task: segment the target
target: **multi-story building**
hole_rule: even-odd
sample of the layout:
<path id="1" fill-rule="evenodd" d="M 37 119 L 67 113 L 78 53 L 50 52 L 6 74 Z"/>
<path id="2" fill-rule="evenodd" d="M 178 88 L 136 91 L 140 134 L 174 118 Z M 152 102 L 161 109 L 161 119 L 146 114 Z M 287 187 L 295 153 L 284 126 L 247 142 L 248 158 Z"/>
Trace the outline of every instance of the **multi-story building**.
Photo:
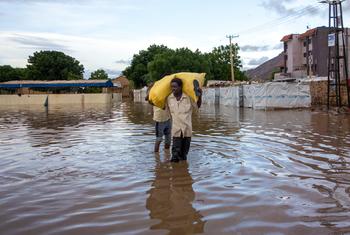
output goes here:
<path id="1" fill-rule="evenodd" d="M 294 71 L 297 71 L 301 69 L 302 65 L 302 46 L 299 40 L 299 34 L 291 34 L 283 37 L 281 40 L 284 44 L 284 62 L 283 73 L 287 74 L 291 76 Z"/>
<path id="2" fill-rule="evenodd" d="M 328 34 L 329 32 L 328 27 L 318 27 L 316 28 L 307 30 L 307 31 L 301 34 L 292 34 L 284 36 L 281 40 L 284 44 L 284 48 L 285 60 L 283 70 L 282 72 L 286 75 L 293 78 L 300 78 L 309 76 L 328 77 L 328 55 L 329 51 L 328 44 Z M 346 39 L 345 46 L 347 49 L 347 53 L 349 56 L 349 49 L 350 37 L 349 39 L 350 31 L 347 27 L 344 32 Z M 344 71 L 343 67 L 343 63 L 340 64 L 341 77 Z M 341 51 L 343 46 L 342 40 L 340 37 L 340 45 Z M 350 62 L 348 59 L 348 67 L 349 69 Z"/>

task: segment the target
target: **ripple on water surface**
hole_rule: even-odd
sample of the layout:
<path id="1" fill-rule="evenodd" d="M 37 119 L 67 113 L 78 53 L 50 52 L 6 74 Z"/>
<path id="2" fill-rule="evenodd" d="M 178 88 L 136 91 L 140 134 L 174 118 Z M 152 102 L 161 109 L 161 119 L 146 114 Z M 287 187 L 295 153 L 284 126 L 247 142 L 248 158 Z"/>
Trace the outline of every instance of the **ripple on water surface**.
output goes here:
<path id="1" fill-rule="evenodd" d="M 346 116 L 307 111 L 262 111 L 244 110 L 215 106 L 204 106 L 199 114 L 194 116 L 194 133 L 188 163 L 169 164 L 170 153 L 162 151 L 160 155 L 153 155 L 154 128 L 151 107 L 145 104 L 123 103 L 115 106 L 106 105 L 55 107 L 0 108 L 0 231 L 4 234 L 190 234 L 198 233 L 215 234 L 230 234 L 240 232 L 244 234 L 322 234 L 350 232 L 350 118 Z"/>

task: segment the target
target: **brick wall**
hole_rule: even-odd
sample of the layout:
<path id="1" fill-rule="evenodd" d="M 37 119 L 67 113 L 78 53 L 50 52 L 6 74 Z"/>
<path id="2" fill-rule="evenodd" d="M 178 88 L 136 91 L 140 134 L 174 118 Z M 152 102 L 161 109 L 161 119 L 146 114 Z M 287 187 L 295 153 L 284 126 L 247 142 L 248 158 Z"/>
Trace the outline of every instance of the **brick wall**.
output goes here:
<path id="1" fill-rule="evenodd" d="M 328 82 L 326 81 L 312 81 L 310 84 L 310 91 L 312 99 L 311 101 L 313 106 L 318 105 L 327 105 L 327 86 Z M 343 105 L 347 105 L 347 95 L 346 88 L 347 87 L 343 86 L 341 88 L 341 97 Z M 335 107 L 336 103 L 335 97 L 331 97 L 330 102 L 333 107 L 334 105 Z M 335 88 L 334 86 L 333 90 Z M 336 93 L 332 94 L 333 95 Z"/>

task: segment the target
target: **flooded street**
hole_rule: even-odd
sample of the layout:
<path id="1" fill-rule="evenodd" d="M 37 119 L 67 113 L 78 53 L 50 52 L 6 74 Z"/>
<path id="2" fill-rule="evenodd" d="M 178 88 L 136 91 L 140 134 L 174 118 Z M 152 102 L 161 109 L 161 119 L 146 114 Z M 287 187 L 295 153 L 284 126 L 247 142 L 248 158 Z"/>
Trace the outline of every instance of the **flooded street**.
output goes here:
<path id="1" fill-rule="evenodd" d="M 146 104 L 123 103 L 115 106 L 94 105 L 90 106 L 69 106 L 18 108 L 0 107 L 0 234 L 9 235 L 110 234 L 316 234 L 350 233 L 350 117 L 306 110 L 278 111 L 255 111 L 250 109 L 240 110 L 228 107 L 204 106 L 194 120 L 193 128 L 194 132 L 188 162 L 168 163 L 170 155 L 162 150 L 159 155 L 153 154 L 154 134 L 154 125 L 152 121 L 152 108 Z"/>

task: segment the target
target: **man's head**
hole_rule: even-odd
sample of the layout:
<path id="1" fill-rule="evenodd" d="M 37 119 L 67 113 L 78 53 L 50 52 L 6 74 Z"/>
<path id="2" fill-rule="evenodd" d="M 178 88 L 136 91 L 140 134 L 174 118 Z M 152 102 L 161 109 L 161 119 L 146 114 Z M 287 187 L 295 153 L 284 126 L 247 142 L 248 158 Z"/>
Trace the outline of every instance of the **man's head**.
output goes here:
<path id="1" fill-rule="evenodd" d="M 171 83 L 171 87 L 172 93 L 175 95 L 173 96 L 181 95 L 182 93 L 182 84 L 183 86 L 182 80 L 178 78 L 174 78 L 175 79 L 172 79 Z"/>

